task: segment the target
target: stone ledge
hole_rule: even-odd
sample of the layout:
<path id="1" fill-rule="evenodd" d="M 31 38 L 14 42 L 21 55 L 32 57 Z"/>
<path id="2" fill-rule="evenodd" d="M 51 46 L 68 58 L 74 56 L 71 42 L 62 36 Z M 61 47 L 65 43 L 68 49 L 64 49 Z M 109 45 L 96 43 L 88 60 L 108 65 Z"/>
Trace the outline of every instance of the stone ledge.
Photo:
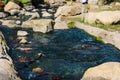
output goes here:
<path id="1" fill-rule="evenodd" d="M 9 49 L 5 41 L 4 35 L 3 35 L 1 31 L 0 32 L 0 80 L 21 80 L 17 75 L 17 73 L 15 69 L 14 68 L 13 62 L 11 58 L 7 53 L 7 52 Z"/>

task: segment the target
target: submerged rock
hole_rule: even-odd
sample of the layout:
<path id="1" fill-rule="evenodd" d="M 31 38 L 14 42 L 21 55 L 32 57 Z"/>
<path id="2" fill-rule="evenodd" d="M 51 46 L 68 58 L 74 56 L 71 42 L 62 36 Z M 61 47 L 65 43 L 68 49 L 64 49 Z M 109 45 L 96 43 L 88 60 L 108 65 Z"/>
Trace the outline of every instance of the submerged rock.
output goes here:
<path id="1" fill-rule="evenodd" d="M 120 75 L 119 77 L 120 73 L 120 63 L 118 62 L 106 62 L 108 63 L 104 63 L 98 66 L 91 68 L 88 69 L 85 73 L 82 79 L 80 80 L 120 80 Z"/>
<path id="2" fill-rule="evenodd" d="M 39 68 L 33 68 L 32 71 L 34 73 L 42 73 L 44 70 L 43 69 L 38 67 Z"/>

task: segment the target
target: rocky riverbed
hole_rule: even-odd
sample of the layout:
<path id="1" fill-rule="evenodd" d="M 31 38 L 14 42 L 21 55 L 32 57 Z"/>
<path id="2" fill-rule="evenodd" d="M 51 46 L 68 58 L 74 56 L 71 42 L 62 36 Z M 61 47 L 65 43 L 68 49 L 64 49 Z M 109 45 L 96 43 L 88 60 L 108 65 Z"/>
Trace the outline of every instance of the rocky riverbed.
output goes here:
<path id="1" fill-rule="evenodd" d="M 0 14 L 1 22 L 0 29 L 4 34 L 8 44 L 10 48 L 9 53 L 10 54 L 11 58 L 6 54 L 8 56 L 6 57 L 1 57 L 4 59 L 0 59 L 3 62 L 9 59 L 12 65 L 14 64 L 15 67 L 18 73 L 18 74 L 22 80 L 81 80 L 115 80 L 119 80 L 119 68 L 120 50 L 118 50 L 119 46 L 119 36 L 118 32 L 109 32 L 98 28 L 94 28 L 94 29 L 90 26 L 81 25 L 80 23 L 76 23 L 75 25 L 80 29 L 69 29 L 67 23 L 69 23 L 69 21 L 67 21 L 67 17 L 72 16 L 78 16 L 86 21 L 91 21 L 90 15 L 89 15 L 91 10 L 87 10 L 89 9 L 84 5 L 80 3 L 70 3 L 65 4 L 64 1 L 65 0 L 61 1 L 58 0 L 55 4 L 42 4 L 38 6 L 41 7 L 37 9 L 33 6 L 28 6 L 23 8 L 17 4 L 13 2 L 8 2 L 8 4 L 4 7 L 4 11 L 7 11 L 5 12 L 1 12 Z M 116 23 L 114 24 L 119 24 L 120 18 L 119 20 L 119 15 L 114 16 L 108 15 L 110 21 L 107 21 L 103 19 L 103 22 L 100 18 L 100 14 L 104 14 L 104 10 L 103 12 L 97 13 L 95 14 L 97 15 L 99 14 L 99 16 L 95 17 L 93 23 L 97 22 L 100 23 L 105 23 L 104 25 L 108 24 L 107 23 L 111 24 Z M 10 74 L 5 74 L 5 76 L 8 75 L 13 75 L 4 80 L 19 80 L 19 77 L 16 76 L 16 72 L 14 72 L 14 68 L 13 66 L 11 70 L 7 68 L 8 72 L 10 71 Z M 98 41 L 92 36 L 86 33 L 87 32 L 95 36 L 97 36 L 103 39 L 106 43 L 111 43 L 109 44 L 105 44 L 102 42 Z M 6 43 L 4 43 L 5 47 L 1 41 L 1 51 L 6 53 L 6 49 L 3 48 L 7 48 Z M 99 7 L 94 5 L 94 9 L 98 8 Z M 111 72 L 112 78 L 107 71 Z M 97 76 L 93 75 L 94 74 L 98 74 L 99 72 L 101 73 Z M 115 14 L 115 11 L 112 11 L 111 14 Z M 112 66 L 116 67 L 111 70 L 110 70 Z M 104 8 L 109 8 L 109 6 L 104 6 Z M 4 64 L 10 66 L 9 63 Z M 86 32 L 82 31 L 83 28 Z M 94 66 L 98 66 L 94 68 L 92 68 Z M 14 61 L 12 62 L 11 57 Z M 10 5 L 15 5 L 13 6 L 8 6 Z M 105 13 L 106 13 L 110 11 L 106 11 Z M 116 12 L 119 14 L 119 11 Z M 112 19 L 114 18 L 115 20 Z M 106 63 L 104 64 L 101 63 Z M 115 70 L 117 69 L 118 71 Z M 117 73 L 115 74 L 112 73 Z"/>

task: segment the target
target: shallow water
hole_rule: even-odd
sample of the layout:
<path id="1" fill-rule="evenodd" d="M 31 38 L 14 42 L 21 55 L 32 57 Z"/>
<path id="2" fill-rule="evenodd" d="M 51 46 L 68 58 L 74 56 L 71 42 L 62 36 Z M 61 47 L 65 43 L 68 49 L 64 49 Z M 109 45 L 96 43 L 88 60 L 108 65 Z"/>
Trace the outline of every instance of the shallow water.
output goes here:
<path id="1" fill-rule="evenodd" d="M 38 33 L 34 33 L 30 30 L 26 30 L 29 32 L 28 40 L 29 44 L 22 45 L 18 43 L 18 42 L 16 39 L 16 31 L 14 30 L 8 30 L 2 29 L 3 32 L 6 33 L 6 37 L 11 50 L 10 54 L 14 61 L 16 68 L 19 73 L 19 74 L 22 79 L 23 80 L 80 80 L 80 79 L 85 71 L 87 69 L 90 67 L 96 66 L 102 63 L 112 61 L 120 61 L 120 51 L 113 46 L 109 44 L 103 44 L 102 42 L 95 40 L 96 39 L 92 37 L 84 32 L 84 31 L 76 29 L 64 30 L 56 30 L 53 32 L 46 34 Z M 32 69 L 35 68 L 38 67 L 39 67 L 43 69 L 45 71 L 41 73 L 34 73 L 33 74 Z M 30 51 L 23 51 L 17 50 L 18 46 L 20 48 L 32 48 L 32 50 Z M 45 55 L 42 57 L 38 57 L 38 53 L 41 53 Z M 21 62 L 20 60 L 21 56 L 23 60 Z"/>

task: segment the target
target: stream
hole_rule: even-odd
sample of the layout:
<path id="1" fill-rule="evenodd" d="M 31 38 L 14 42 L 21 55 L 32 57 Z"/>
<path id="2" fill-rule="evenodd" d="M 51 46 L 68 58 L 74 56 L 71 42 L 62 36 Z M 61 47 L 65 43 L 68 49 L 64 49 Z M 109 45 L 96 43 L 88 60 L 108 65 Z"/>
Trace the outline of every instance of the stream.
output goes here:
<path id="1" fill-rule="evenodd" d="M 22 80 L 80 80 L 84 73 L 89 67 L 93 67 L 105 62 L 116 61 L 120 62 L 120 50 L 119 50 L 112 45 L 108 44 L 105 44 L 101 42 L 96 40 L 96 39 L 85 32 L 79 29 L 58 30 L 53 30 L 55 31 L 46 34 L 38 33 L 34 33 L 32 30 L 28 29 L 16 29 L 0 28 L 0 29 L 4 34 L 6 38 L 8 46 L 10 47 L 10 51 L 9 54 L 12 58 L 14 62 L 16 70 L 18 71 L 18 75 L 20 76 Z M 17 30 L 24 30 L 28 32 L 30 34 L 27 36 L 28 40 L 28 44 L 19 44 L 19 42 L 16 35 L 17 34 Z M 34 68 L 37 68 L 38 67 L 45 71 L 39 73 L 35 73 L 31 70 Z M 20 50 L 20 48 L 29 48 L 29 50 Z M 44 56 L 39 56 L 41 54 Z"/>

